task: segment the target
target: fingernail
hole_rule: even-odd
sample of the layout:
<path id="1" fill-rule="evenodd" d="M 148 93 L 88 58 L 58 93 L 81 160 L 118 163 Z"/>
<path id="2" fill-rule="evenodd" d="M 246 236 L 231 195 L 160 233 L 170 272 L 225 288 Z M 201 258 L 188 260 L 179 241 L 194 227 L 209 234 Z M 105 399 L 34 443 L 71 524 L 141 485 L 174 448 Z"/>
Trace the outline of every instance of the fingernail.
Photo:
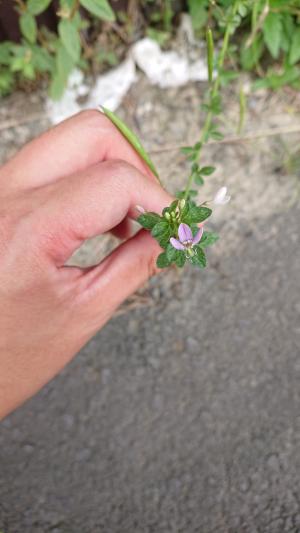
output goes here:
<path id="1" fill-rule="evenodd" d="M 144 212 L 145 214 L 145 209 L 141 206 L 139 205 L 134 206 L 136 207 L 137 211 L 138 211 L 143 214 Z"/>

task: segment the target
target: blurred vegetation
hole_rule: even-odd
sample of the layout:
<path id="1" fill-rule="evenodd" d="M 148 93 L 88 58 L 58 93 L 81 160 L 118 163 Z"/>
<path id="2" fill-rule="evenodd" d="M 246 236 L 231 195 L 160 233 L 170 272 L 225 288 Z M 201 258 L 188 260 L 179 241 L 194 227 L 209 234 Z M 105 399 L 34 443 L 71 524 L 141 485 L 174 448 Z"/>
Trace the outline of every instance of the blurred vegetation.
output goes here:
<path id="1" fill-rule="evenodd" d="M 19 15 L 19 24 L 22 36 L 21 43 L 0 42 L 0 95 L 7 95 L 16 87 L 32 86 L 44 81 L 49 85 L 49 93 L 53 99 L 59 99 L 63 93 L 70 73 L 75 67 L 92 74 L 116 65 L 124 57 L 129 46 L 138 39 L 146 35 L 158 41 L 161 46 L 167 47 L 175 34 L 182 13 L 189 13 L 196 37 L 205 39 L 207 25 L 211 28 L 215 42 L 223 38 L 233 0 L 148 0 L 124 2 L 126 9 L 114 11 L 108 0 L 59 0 L 57 33 L 37 24 L 37 17 L 49 7 L 51 0 L 13 0 Z M 237 11 L 232 22 L 232 35 L 222 78 L 224 83 L 236 78 L 241 70 L 253 73 L 254 87 L 280 88 L 285 85 L 300 89 L 300 0 L 240 0 Z"/>

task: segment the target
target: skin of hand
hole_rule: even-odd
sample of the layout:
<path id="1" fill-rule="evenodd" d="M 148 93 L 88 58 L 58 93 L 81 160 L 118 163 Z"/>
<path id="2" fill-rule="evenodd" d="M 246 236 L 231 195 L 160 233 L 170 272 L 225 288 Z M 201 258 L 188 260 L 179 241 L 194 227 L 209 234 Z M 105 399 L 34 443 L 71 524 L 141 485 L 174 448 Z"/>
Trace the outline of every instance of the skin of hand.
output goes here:
<path id="1" fill-rule="evenodd" d="M 155 262 L 160 249 L 148 233 L 143 230 L 128 239 L 128 220 L 138 215 L 135 205 L 141 205 L 148 211 L 159 212 L 173 200 L 158 183 L 145 164 L 123 136 L 105 116 L 96 110 L 82 112 L 53 128 L 28 144 L 0 169 L 0 419 L 35 393 L 64 367 L 88 340 L 106 323 L 120 303 L 156 272 Z M 84 240 L 110 231 L 127 239 L 97 266 L 87 269 L 65 266 L 68 259 Z"/>

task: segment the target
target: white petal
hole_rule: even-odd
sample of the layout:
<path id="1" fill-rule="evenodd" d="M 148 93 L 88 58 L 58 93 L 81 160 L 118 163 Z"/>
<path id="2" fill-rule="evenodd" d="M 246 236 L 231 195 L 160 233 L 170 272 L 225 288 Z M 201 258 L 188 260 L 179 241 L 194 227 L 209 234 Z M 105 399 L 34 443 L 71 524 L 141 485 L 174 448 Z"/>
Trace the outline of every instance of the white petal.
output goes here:
<path id="1" fill-rule="evenodd" d="M 217 192 L 214 198 L 213 203 L 216 205 L 223 205 L 227 204 L 230 200 L 231 196 L 227 195 L 227 187 L 221 187 Z"/>

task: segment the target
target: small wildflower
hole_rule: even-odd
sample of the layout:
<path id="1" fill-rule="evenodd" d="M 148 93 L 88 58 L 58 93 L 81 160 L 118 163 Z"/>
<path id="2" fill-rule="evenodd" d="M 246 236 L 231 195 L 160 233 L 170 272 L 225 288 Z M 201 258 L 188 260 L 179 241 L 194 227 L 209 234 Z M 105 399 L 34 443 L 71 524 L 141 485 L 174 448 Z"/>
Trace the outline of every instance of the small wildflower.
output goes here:
<path id="1" fill-rule="evenodd" d="M 224 205 L 228 203 L 230 201 L 231 197 L 228 195 L 227 194 L 227 187 L 223 186 L 225 187 L 221 187 L 217 192 L 214 198 L 213 203 L 216 205 Z"/>
<path id="2" fill-rule="evenodd" d="M 198 244 L 201 239 L 203 232 L 203 228 L 200 228 L 194 237 L 193 236 L 191 228 L 187 224 L 181 223 L 178 229 L 178 235 L 179 239 L 171 238 L 170 241 L 171 245 L 177 250 L 188 251 L 192 249 L 194 245 Z"/>

